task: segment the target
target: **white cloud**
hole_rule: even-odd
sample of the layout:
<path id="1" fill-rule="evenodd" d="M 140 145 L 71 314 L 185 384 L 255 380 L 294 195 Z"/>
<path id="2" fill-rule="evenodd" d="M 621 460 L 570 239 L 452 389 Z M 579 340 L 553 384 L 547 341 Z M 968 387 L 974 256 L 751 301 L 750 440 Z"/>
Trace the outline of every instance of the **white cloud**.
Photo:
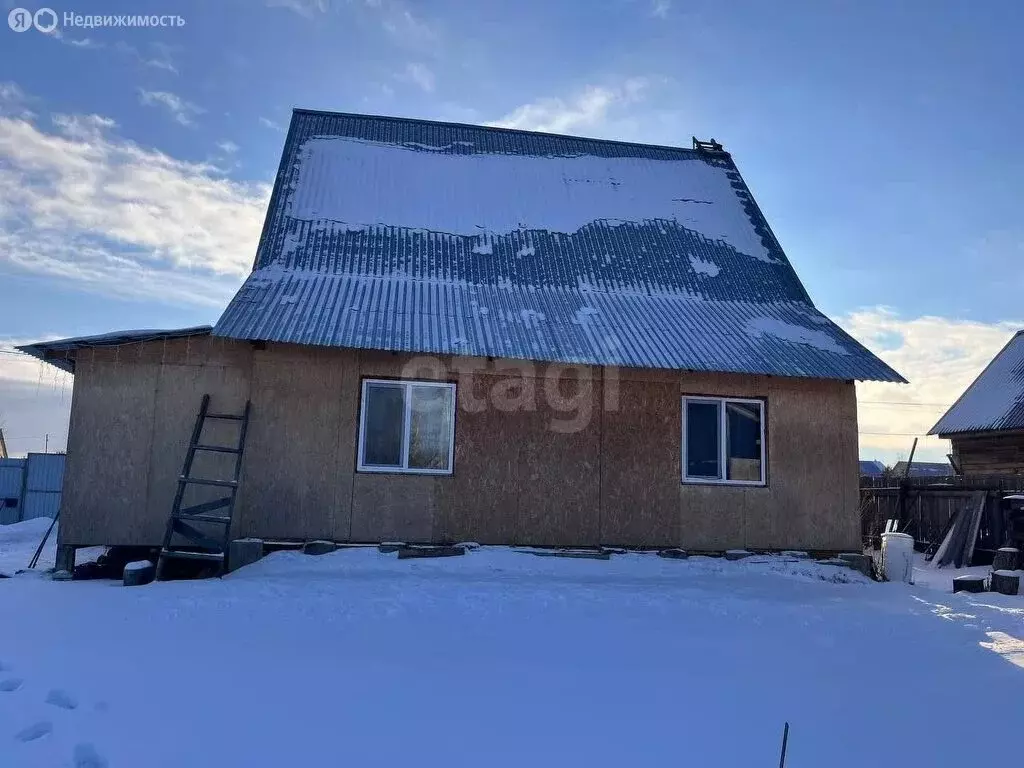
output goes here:
<path id="1" fill-rule="evenodd" d="M 28 98 L 16 83 L 0 81 L 0 116 L 6 116 L 17 117 L 28 120 L 34 118 L 34 113 L 27 108 Z"/>
<path id="2" fill-rule="evenodd" d="M 839 322 L 845 329 L 909 380 L 909 385 L 866 382 L 858 384 L 860 444 L 860 455 L 865 458 L 881 458 L 889 463 L 899 457 L 907 458 L 914 436 L 920 437 L 916 458 L 923 460 L 942 460 L 949 451 L 949 442 L 924 436 L 952 403 L 957 399 L 1013 334 L 1024 325 L 1021 321 L 985 323 L 930 316 L 906 319 L 887 308 L 879 307 L 854 312 Z"/>
<path id="3" fill-rule="evenodd" d="M 425 92 L 429 93 L 434 91 L 435 86 L 435 77 L 432 71 L 426 66 L 420 63 L 409 63 L 398 79 L 415 84 Z"/>
<path id="4" fill-rule="evenodd" d="M 62 41 L 71 46 L 86 49 L 100 49 L 105 47 L 103 43 L 87 37 L 86 38 L 76 39 L 63 39 Z"/>
<path id="5" fill-rule="evenodd" d="M 240 148 L 237 144 L 229 140 L 225 140 L 217 144 L 217 146 L 224 154 L 233 154 L 238 152 Z"/>
<path id="6" fill-rule="evenodd" d="M 158 42 L 154 42 L 149 45 L 155 54 L 151 57 L 147 58 L 140 56 L 140 60 L 147 66 L 152 68 L 161 69 L 174 74 L 179 74 L 179 71 L 175 63 L 173 53 L 174 55 L 175 48 L 164 43 Z"/>
<path id="7" fill-rule="evenodd" d="M 655 17 L 664 19 L 668 17 L 671 6 L 671 0 L 652 0 L 650 12 Z"/>
<path id="8" fill-rule="evenodd" d="M 640 101 L 650 82 L 647 78 L 638 77 L 625 80 L 614 86 L 587 86 L 575 96 L 567 100 L 557 97 L 544 98 L 518 107 L 500 119 L 485 124 L 493 126 L 557 133 L 575 133 L 588 130 L 592 131 L 606 121 L 614 110 Z"/>
<path id="9" fill-rule="evenodd" d="M 261 116 L 259 119 L 259 123 L 265 127 L 280 132 L 285 132 L 286 128 L 279 123 L 268 118 Z"/>
<path id="10" fill-rule="evenodd" d="M 329 9 L 329 4 L 328 0 L 266 0 L 267 7 L 272 8 L 281 8 L 289 10 L 306 18 L 314 18 L 316 14 L 320 14 L 327 13 Z"/>
<path id="11" fill-rule="evenodd" d="M 390 2 L 374 4 L 367 3 L 372 7 L 377 8 L 382 14 L 381 24 L 386 33 L 391 37 L 394 42 L 404 47 L 423 50 L 432 48 L 439 41 L 440 35 L 438 29 L 432 24 L 414 15 L 407 5 L 396 0 Z"/>
<path id="12" fill-rule="evenodd" d="M 45 130 L 26 118 L 0 117 L 0 266 L 54 277 L 91 291 L 120 296 L 157 298 L 170 303 L 222 306 L 252 263 L 269 194 L 269 185 L 241 183 L 219 177 L 213 165 L 185 162 L 118 137 L 112 120 L 94 115 L 57 115 Z"/>
<path id="13" fill-rule="evenodd" d="M 182 125 L 191 127 L 194 123 L 193 118 L 205 111 L 201 107 L 182 99 L 174 93 L 163 91 L 151 91 L 139 88 L 139 94 L 140 102 L 145 105 L 154 106 L 161 106 L 167 109 L 175 120 Z"/>

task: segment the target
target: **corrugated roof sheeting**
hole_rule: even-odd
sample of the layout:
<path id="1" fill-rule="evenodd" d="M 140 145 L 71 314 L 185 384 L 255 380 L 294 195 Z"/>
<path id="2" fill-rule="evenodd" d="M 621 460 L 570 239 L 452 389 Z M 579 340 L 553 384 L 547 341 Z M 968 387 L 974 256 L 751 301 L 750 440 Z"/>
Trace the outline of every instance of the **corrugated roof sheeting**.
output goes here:
<path id="1" fill-rule="evenodd" d="M 844 379 L 885 379 L 892 371 L 877 359 L 859 354 L 857 343 L 808 305 L 794 302 L 765 304 L 707 300 L 679 295 L 615 294 L 598 291 L 428 282 L 399 278 L 368 278 L 282 270 L 278 276 L 254 272 L 218 324 L 217 334 L 238 338 L 395 351 L 482 356 L 624 366 L 723 371 Z M 791 338 L 760 331 L 765 323 Z"/>
<path id="2" fill-rule="evenodd" d="M 728 154 L 410 120 L 296 111 L 292 121 L 254 271 L 214 328 L 216 336 L 413 352 L 474 355 L 643 367 L 730 371 L 811 377 L 900 381 L 900 377 L 823 316 L 813 306 Z"/>
<path id="3" fill-rule="evenodd" d="M 1019 331 L 996 356 L 932 429 L 929 434 L 945 435 L 972 432 L 1024 429 L 1024 331 Z"/>

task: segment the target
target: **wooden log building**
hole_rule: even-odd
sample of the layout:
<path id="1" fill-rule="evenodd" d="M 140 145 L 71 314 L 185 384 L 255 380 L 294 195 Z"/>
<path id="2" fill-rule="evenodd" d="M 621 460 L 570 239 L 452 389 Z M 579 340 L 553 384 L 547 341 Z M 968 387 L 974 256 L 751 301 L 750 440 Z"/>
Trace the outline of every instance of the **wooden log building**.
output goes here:
<path id="1" fill-rule="evenodd" d="M 969 475 L 1024 474 L 1024 331 L 1018 331 L 932 429 L 929 433 L 951 441 L 952 450 L 951 457 L 958 474 Z"/>

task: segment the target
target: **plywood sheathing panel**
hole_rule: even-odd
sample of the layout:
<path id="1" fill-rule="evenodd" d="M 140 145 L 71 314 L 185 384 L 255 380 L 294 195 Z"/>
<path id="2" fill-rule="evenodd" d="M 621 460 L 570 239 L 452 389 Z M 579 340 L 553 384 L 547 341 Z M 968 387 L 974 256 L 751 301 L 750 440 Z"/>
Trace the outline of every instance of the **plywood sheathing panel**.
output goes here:
<path id="1" fill-rule="evenodd" d="M 243 363 L 248 357 L 248 353 L 231 365 L 224 365 L 217 352 L 222 346 L 219 340 L 210 340 L 210 355 L 174 356 L 180 363 L 161 365 L 157 387 L 154 439 L 151 455 L 145 521 L 146 534 L 159 540 L 165 528 L 196 416 L 204 393 L 210 395 L 210 412 L 241 414 L 249 394 L 249 367 Z M 197 478 L 232 479 L 235 459 L 233 454 L 198 451 L 193 462 L 192 476 Z M 206 421 L 200 440 L 202 445 L 237 446 L 239 439 L 240 422 Z M 189 485 L 183 497 L 183 507 L 228 496 L 227 488 Z M 236 508 L 235 521 L 239 519 L 244 500 L 240 494 Z"/>
<path id="2" fill-rule="evenodd" d="M 160 366 L 156 364 L 97 362 L 87 354 L 80 358 L 76 366 L 75 401 L 70 424 L 65 485 L 66 493 L 62 500 L 62 541 L 74 545 L 125 544 L 148 540 L 147 492 L 154 427 L 155 398 Z"/>
<path id="3" fill-rule="evenodd" d="M 537 409 L 517 414 L 509 423 L 515 428 L 510 437 L 520 444 L 519 504 L 515 543 L 531 545 L 597 546 L 600 542 L 600 413 L 601 381 L 592 379 L 588 370 L 562 372 L 556 366 L 549 377 L 538 383 L 538 387 L 559 388 L 554 397 L 537 397 Z"/>
<path id="4" fill-rule="evenodd" d="M 676 546 L 681 540 L 679 505 L 680 447 L 679 423 L 680 404 L 678 383 L 674 380 L 621 377 L 617 384 L 606 380 L 604 390 L 618 386 L 617 408 L 600 412 L 602 437 L 600 463 L 601 491 L 601 544 L 643 547 Z"/>
<path id="5" fill-rule="evenodd" d="M 485 543 L 620 544 L 636 546 L 849 548 L 856 545 L 856 420 L 854 391 L 851 383 L 713 374 L 595 369 L 592 419 L 578 432 L 551 431 L 552 412 L 543 395 L 545 363 L 531 364 L 538 394 L 535 407 L 505 413 L 485 395 L 516 372 L 519 362 L 475 360 L 477 371 L 466 376 L 466 359 L 412 360 L 408 355 L 275 344 L 254 352 L 249 345 L 221 339 L 178 340 L 80 352 L 72 417 L 64 541 L 69 544 L 145 543 L 164 522 L 191 424 L 203 390 L 240 406 L 248 385 L 255 410 L 236 515 L 239 535 L 347 540 L 453 541 L 473 538 Z M 454 476 L 418 477 L 354 473 L 361 378 L 405 376 L 460 381 Z M 767 397 L 769 485 L 766 489 L 681 485 L 681 396 L 685 394 Z M 477 389 L 487 407 L 465 408 L 462 398 Z M 130 435 L 116 413 L 131 411 Z M 118 465 L 130 468 L 117 477 L 103 468 Z M 100 496 L 115 500 L 98 510 Z"/>
<path id="6" fill-rule="evenodd" d="M 352 540 L 359 542 L 374 542 L 397 540 L 414 543 L 425 543 L 434 541 L 435 514 L 434 493 L 435 485 L 443 479 L 428 475 L 357 473 L 354 479 L 352 505 Z"/>
<path id="7" fill-rule="evenodd" d="M 522 479 L 521 440 L 523 425 L 528 417 L 524 414 L 506 413 L 493 408 L 480 408 L 473 404 L 485 399 L 487 393 L 497 380 L 495 376 L 479 372 L 459 378 L 454 468 L 452 477 L 439 478 L 433 487 L 438 514 L 436 535 L 440 541 L 455 542 L 471 540 L 484 544 L 506 544 L 515 541 Z"/>
<path id="8" fill-rule="evenodd" d="M 853 491 L 857 469 L 855 445 L 856 438 L 855 423 L 851 423 L 855 402 L 853 386 L 844 382 L 823 382 L 779 379 L 772 381 L 769 393 L 769 464 L 771 492 L 765 498 L 772 521 L 770 545 L 812 549 L 838 549 L 857 547 L 857 503 Z"/>
<path id="9" fill-rule="evenodd" d="M 296 348 L 254 351 L 251 392 L 253 416 L 250 426 L 243 480 L 245 491 L 244 513 L 238 521 L 239 535 L 278 538 L 333 538 L 336 531 L 340 461 L 338 435 L 343 423 L 341 411 L 345 376 L 345 358 L 328 350 Z"/>

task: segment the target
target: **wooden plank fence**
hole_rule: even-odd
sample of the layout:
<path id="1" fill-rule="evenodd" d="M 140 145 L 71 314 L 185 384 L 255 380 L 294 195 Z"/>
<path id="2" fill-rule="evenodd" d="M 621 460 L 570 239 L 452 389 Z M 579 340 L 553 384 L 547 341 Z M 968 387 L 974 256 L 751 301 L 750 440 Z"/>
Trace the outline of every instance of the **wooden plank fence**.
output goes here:
<path id="1" fill-rule="evenodd" d="M 997 476 L 909 477 L 861 477 L 860 504 L 862 537 L 866 547 L 877 548 L 887 520 L 899 520 L 898 530 L 913 535 L 919 549 L 937 546 L 951 522 L 964 506 L 969 505 L 977 492 L 986 492 L 987 498 L 981 522 L 976 550 L 979 562 L 989 560 L 1006 539 L 1004 496 L 1011 493 L 1024 493 L 1024 475 L 1001 475 Z"/>

